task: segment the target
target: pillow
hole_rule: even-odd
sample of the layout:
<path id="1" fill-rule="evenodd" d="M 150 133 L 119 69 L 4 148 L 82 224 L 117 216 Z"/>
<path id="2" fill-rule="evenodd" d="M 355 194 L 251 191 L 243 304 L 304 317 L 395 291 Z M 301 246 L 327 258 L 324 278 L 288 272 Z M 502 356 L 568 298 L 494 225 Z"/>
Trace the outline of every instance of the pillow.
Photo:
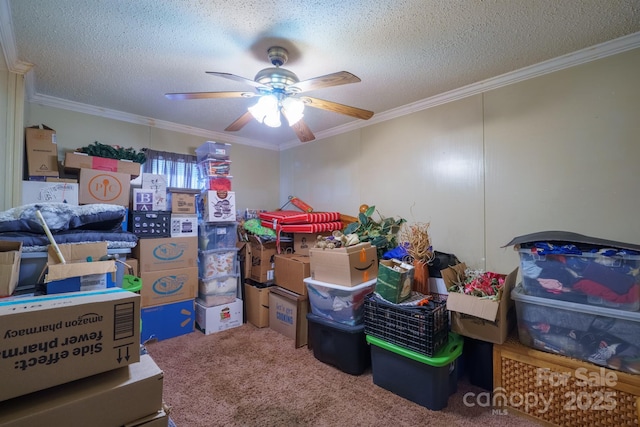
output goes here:
<path id="1" fill-rule="evenodd" d="M 44 230 L 36 214 L 36 210 L 40 210 L 47 225 L 52 232 L 71 230 L 94 230 L 113 231 L 120 228 L 126 216 L 126 208 L 122 206 L 109 204 L 92 204 L 77 206 L 64 203 L 34 203 L 16 207 L 0 213 L 0 232 L 27 232 L 44 234 Z"/>

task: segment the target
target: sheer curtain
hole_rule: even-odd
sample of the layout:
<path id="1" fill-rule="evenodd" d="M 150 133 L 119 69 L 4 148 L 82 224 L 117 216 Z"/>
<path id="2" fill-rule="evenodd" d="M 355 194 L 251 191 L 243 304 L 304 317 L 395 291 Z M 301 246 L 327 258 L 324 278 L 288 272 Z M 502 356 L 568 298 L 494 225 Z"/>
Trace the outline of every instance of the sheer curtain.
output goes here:
<path id="1" fill-rule="evenodd" d="M 167 180 L 167 187 L 180 188 L 199 189 L 199 183 L 197 165 L 197 160 L 195 155 L 181 154 L 154 150 L 152 149 L 144 149 L 146 160 L 142 168 L 143 173 L 158 174 L 166 176 Z"/>

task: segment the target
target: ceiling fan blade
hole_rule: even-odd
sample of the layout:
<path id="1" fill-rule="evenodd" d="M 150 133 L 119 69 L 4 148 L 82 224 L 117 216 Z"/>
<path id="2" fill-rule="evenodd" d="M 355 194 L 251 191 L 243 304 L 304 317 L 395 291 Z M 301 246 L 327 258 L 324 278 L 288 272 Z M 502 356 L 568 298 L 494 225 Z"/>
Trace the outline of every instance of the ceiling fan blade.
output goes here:
<path id="1" fill-rule="evenodd" d="M 299 92 L 304 92 L 329 87 L 360 82 L 360 78 L 346 71 L 342 71 L 330 74 L 313 78 L 296 83 L 289 86 L 288 89 L 295 88 L 299 89 Z"/>
<path id="2" fill-rule="evenodd" d="M 365 120 L 367 120 L 375 114 L 371 111 L 370 111 L 329 101 L 305 96 L 300 98 L 305 104 L 307 106 L 330 111 L 346 115 Z"/>
<path id="3" fill-rule="evenodd" d="M 164 95 L 169 99 L 176 100 L 199 99 L 226 98 L 249 98 L 253 97 L 257 95 L 257 93 L 249 92 L 193 92 L 189 93 L 168 93 Z"/>
<path id="4" fill-rule="evenodd" d="M 271 89 L 270 87 L 258 82 L 243 77 L 228 73 L 216 72 L 205 72 L 208 74 L 217 76 L 247 84 L 257 88 L 267 89 Z"/>
<path id="5" fill-rule="evenodd" d="M 226 128 L 225 127 L 225 131 L 238 131 L 251 121 L 253 118 L 252 114 L 248 111 L 247 111 L 232 123 Z"/>
<path id="6" fill-rule="evenodd" d="M 302 119 L 301 119 L 293 125 L 291 127 L 296 134 L 298 138 L 301 142 L 307 142 L 315 140 L 315 136 L 310 129 Z"/>

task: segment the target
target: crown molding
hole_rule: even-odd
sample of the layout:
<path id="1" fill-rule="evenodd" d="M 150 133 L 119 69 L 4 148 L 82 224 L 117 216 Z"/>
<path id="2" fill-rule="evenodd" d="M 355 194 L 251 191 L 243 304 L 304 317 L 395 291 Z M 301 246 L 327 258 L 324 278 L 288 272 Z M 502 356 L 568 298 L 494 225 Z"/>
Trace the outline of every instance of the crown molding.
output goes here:
<path id="1" fill-rule="evenodd" d="M 277 147 L 246 138 L 237 137 L 223 133 L 179 124 L 110 109 L 103 108 L 40 94 L 36 94 L 28 99 L 30 103 L 50 107 L 107 118 L 120 121 L 168 130 L 223 142 L 242 144 L 270 150 L 278 150 Z"/>
<path id="2" fill-rule="evenodd" d="M 8 0 L 0 0 L 0 41 L 8 70 L 11 72 L 22 75 L 26 74 L 29 70 L 33 68 L 33 64 L 19 60 L 17 56 L 16 45 L 14 36 L 11 12 Z"/>
<path id="3" fill-rule="evenodd" d="M 596 45 L 527 67 L 500 75 L 422 100 L 378 114 L 368 121 L 367 125 L 378 123 L 440 105 L 530 79 L 579 65 L 640 47 L 640 32 L 638 32 Z"/>

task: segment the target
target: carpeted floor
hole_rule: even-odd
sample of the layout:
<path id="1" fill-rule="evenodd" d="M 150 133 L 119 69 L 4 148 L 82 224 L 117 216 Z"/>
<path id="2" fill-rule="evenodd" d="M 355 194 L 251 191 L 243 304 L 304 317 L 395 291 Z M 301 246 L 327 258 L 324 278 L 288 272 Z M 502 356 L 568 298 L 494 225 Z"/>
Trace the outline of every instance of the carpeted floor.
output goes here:
<path id="1" fill-rule="evenodd" d="M 484 390 L 469 384 L 465 379 L 459 380 L 457 392 L 449 397 L 447 408 L 435 412 L 373 384 L 371 369 L 367 369 L 362 375 L 350 375 L 319 361 L 307 347 L 295 348 L 292 340 L 268 328 L 258 329 L 249 323 L 240 327 L 210 335 L 195 332 L 168 340 L 147 344 L 147 350 L 165 374 L 164 383 L 164 399 L 176 427 L 249 426 L 414 426 L 420 425 L 483 427 L 535 426 L 540 424 L 509 414 L 492 414 L 491 408 L 465 405 L 462 397 L 469 392 L 476 396 Z"/>

